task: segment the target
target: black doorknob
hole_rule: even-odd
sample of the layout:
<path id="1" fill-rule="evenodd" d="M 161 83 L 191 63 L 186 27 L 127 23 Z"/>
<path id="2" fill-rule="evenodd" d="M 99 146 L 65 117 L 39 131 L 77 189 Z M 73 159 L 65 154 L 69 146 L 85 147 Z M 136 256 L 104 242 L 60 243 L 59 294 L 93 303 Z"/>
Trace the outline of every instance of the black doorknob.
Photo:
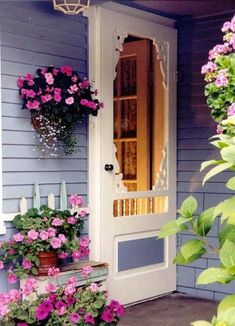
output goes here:
<path id="1" fill-rule="evenodd" d="M 111 164 L 105 164 L 104 169 L 105 167 L 105 171 L 112 171 L 114 168 L 115 167 Z"/>

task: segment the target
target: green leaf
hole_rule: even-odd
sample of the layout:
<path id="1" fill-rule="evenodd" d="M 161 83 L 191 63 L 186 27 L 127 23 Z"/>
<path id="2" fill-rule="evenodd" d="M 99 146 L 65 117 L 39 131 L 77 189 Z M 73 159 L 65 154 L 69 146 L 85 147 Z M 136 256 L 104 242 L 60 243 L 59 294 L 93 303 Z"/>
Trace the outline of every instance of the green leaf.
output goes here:
<path id="1" fill-rule="evenodd" d="M 230 178 L 227 182 L 226 185 L 226 186 L 228 189 L 235 190 L 235 177 Z"/>
<path id="2" fill-rule="evenodd" d="M 199 321 L 196 321 L 190 324 L 193 326 L 212 326 L 212 324 L 206 321 L 201 320 L 197 320 Z"/>
<path id="3" fill-rule="evenodd" d="M 226 224 L 223 229 L 221 229 L 219 233 L 219 237 L 220 247 L 222 247 L 224 243 L 227 239 L 231 241 L 235 241 L 235 225 L 230 224 Z"/>
<path id="4" fill-rule="evenodd" d="M 214 176 L 227 169 L 228 169 L 234 165 L 235 164 L 231 162 L 228 162 L 220 164 L 209 171 L 205 176 L 203 180 L 202 186 L 203 185 L 204 185 L 206 181 L 207 181 Z"/>
<path id="5" fill-rule="evenodd" d="M 219 314 L 217 318 L 217 325 L 227 326 L 231 326 L 235 325 L 235 307 L 231 307 L 233 308 L 229 308 Z M 224 324 L 221 323 L 224 322 Z"/>
<path id="6" fill-rule="evenodd" d="M 183 256 L 180 250 L 175 257 L 173 262 L 177 264 L 184 265 L 190 264 L 189 263 Z"/>
<path id="7" fill-rule="evenodd" d="M 202 171 L 207 167 L 211 165 L 216 165 L 224 163 L 224 161 L 220 160 L 208 160 L 210 161 L 206 161 L 201 164 L 200 172 L 201 171 Z"/>
<path id="8" fill-rule="evenodd" d="M 192 256 L 196 254 L 202 250 L 203 248 L 203 242 L 199 240 L 195 239 L 196 240 L 190 240 L 185 243 L 184 244 L 181 248 L 180 250 L 182 254 L 185 259 L 186 260 L 190 258 Z"/>
<path id="9" fill-rule="evenodd" d="M 183 257 L 185 256 L 183 256 L 181 251 L 179 251 L 174 259 L 174 263 L 182 265 L 187 265 L 198 259 L 203 256 L 206 252 L 205 248 L 203 248 L 191 256 L 186 259 Z"/>
<path id="10" fill-rule="evenodd" d="M 205 270 L 200 274 L 197 280 L 197 284 L 210 284 L 215 282 L 219 282 L 220 283 L 225 284 L 233 280 L 233 276 L 225 269 L 221 268 L 216 268 L 212 267 Z"/>
<path id="11" fill-rule="evenodd" d="M 213 207 L 206 210 L 200 214 L 196 224 L 195 225 L 195 229 L 194 229 L 197 234 L 204 237 L 211 229 L 213 225 L 215 217 L 214 216 L 214 212 L 215 208 Z"/>
<path id="12" fill-rule="evenodd" d="M 193 218 L 194 217 L 189 218 L 183 217 L 179 217 L 179 219 L 178 217 L 176 221 L 178 226 L 179 225 L 180 225 L 188 222 L 192 220 Z"/>
<path id="13" fill-rule="evenodd" d="M 235 266 L 235 243 L 231 242 L 230 240 L 226 240 L 222 247 L 220 251 L 220 259 L 222 263 L 227 269 L 232 267 Z"/>
<path id="14" fill-rule="evenodd" d="M 226 296 L 219 304 L 217 309 L 217 313 L 219 314 L 225 311 L 230 308 L 235 308 L 235 295 L 228 295 L 230 296 Z"/>
<path id="15" fill-rule="evenodd" d="M 183 217 L 187 218 L 191 218 L 195 213 L 197 209 L 197 200 L 192 196 L 190 196 L 184 200 L 179 210 L 178 211 L 182 216 Z"/>
<path id="16" fill-rule="evenodd" d="M 232 163 L 232 165 L 235 165 L 235 145 L 231 145 L 227 147 L 224 147 L 221 151 L 221 155 L 222 159 L 228 162 Z"/>
<path id="17" fill-rule="evenodd" d="M 172 235 L 187 229 L 187 228 L 184 224 L 180 225 L 178 225 L 176 220 L 175 220 L 167 223 L 163 226 L 158 235 L 158 238 L 164 238 L 168 236 Z"/>
<path id="18" fill-rule="evenodd" d="M 235 196 L 232 196 L 232 197 L 222 202 L 217 205 L 214 212 L 214 216 L 217 216 L 221 214 L 221 222 L 222 222 L 227 219 L 229 220 L 227 222 L 231 224 L 234 223 L 235 223 Z"/>

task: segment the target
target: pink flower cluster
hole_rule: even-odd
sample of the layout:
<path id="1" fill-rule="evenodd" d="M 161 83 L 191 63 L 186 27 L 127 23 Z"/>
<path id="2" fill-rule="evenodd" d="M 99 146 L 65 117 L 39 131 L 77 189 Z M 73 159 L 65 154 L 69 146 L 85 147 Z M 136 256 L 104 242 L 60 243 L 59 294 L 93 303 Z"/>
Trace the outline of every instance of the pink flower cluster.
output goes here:
<path id="1" fill-rule="evenodd" d="M 112 300 L 110 304 L 108 305 L 106 309 L 101 316 L 101 319 L 106 322 L 108 323 L 112 323 L 116 315 L 120 318 L 122 317 L 124 313 L 124 309 L 123 305 L 119 304 L 119 302 L 115 300 Z"/>

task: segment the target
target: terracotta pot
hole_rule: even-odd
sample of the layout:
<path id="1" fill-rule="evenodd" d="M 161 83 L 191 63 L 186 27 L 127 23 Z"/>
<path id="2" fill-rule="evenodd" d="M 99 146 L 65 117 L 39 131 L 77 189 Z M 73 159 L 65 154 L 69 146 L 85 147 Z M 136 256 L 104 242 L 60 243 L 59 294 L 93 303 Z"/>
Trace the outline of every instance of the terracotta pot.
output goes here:
<path id="1" fill-rule="evenodd" d="M 53 251 L 49 252 L 40 252 L 38 255 L 39 261 L 39 265 L 37 269 L 38 269 L 38 275 L 47 275 L 48 273 L 48 269 L 52 267 L 56 267 L 58 263 L 58 258 L 57 254 Z"/>

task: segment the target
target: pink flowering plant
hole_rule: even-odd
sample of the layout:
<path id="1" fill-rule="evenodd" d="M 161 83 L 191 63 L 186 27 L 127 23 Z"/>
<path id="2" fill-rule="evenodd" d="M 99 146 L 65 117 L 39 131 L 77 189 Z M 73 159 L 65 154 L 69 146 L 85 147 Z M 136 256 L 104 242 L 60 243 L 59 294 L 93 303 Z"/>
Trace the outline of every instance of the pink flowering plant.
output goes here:
<path id="1" fill-rule="evenodd" d="M 109 300 L 107 292 L 100 290 L 97 283 L 89 283 L 82 287 L 78 287 L 78 282 L 76 277 L 71 277 L 67 282 L 64 287 L 57 287 L 49 283 L 45 294 L 37 294 L 37 283 L 35 279 L 31 278 L 27 279 L 21 290 L 11 290 L 7 293 L 0 294 L 0 311 L 1 325 L 6 326 L 66 326 L 64 325 L 73 326 L 78 325 L 82 326 L 95 325 L 103 326 L 110 325 L 117 325 L 124 312 L 123 306 L 118 302 L 114 300 Z"/>
<path id="2" fill-rule="evenodd" d="M 203 66 L 201 71 L 205 76 L 205 80 L 207 84 L 205 88 L 205 94 L 207 97 L 207 101 L 208 105 L 211 109 L 212 118 L 219 123 L 219 133 L 227 134 L 231 136 L 235 135 L 234 123 L 235 105 L 235 15 L 230 22 L 225 22 L 222 28 L 224 35 L 222 44 L 217 44 L 213 49 L 209 51 L 209 61 Z M 226 122 L 221 122 L 226 118 Z"/>
<path id="3" fill-rule="evenodd" d="M 30 110 L 32 117 L 32 122 L 34 127 L 38 133 L 38 147 L 43 156 L 58 156 L 59 145 L 62 144 L 66 155 L 72 155 L 76 150 L 77 141 L 74 132 L 78 125 L 85 121 L 89 115 L 97 116 L 98 110 L 103 107 L 103 103 L 96 98 L 98 94 L 97 90 L 92 91 L 92 85 L 88 79 L 81 79 L 76 71 L 74 71 L 68 66 L 63 66 L 59 69 L 52 66 L 46 68 L 38 69 L 36 76 L 28 73 L 25 77 L 18 78 L 19 93 L 23 101 L 22 109 Z"/>
<path id="4" fill-rule="evenodd" d="M 30 209 L 23 215 L 17 214 L 12 223 L 16 227 L 17 231 L 9 241 L 1 243 L 0 262 L 0 269 L 7 268 L 8 272 L 8 282 L 15 283 L 18 277 L 23 278 L 30 274 L 37 274 L 39 263 L 39 253 L 44 252 L 54 252 L 62 259 L 72 256 L 73 258 L 80 259 L 88 256 L 89 252 L 89 239 L 85 236 L 80 236 L 84 223 L 83 219 L 87 212 L 82 206 L 83 202 L 81 197 L 73 194 L 69 200 L 73 203 L 77 200 L 78 205 L 76 210 L 72 212 L 69 210 L 60 211 L 51 209 L 46 206 L 42 206 L 39 210 L 35 208 Z"/>

